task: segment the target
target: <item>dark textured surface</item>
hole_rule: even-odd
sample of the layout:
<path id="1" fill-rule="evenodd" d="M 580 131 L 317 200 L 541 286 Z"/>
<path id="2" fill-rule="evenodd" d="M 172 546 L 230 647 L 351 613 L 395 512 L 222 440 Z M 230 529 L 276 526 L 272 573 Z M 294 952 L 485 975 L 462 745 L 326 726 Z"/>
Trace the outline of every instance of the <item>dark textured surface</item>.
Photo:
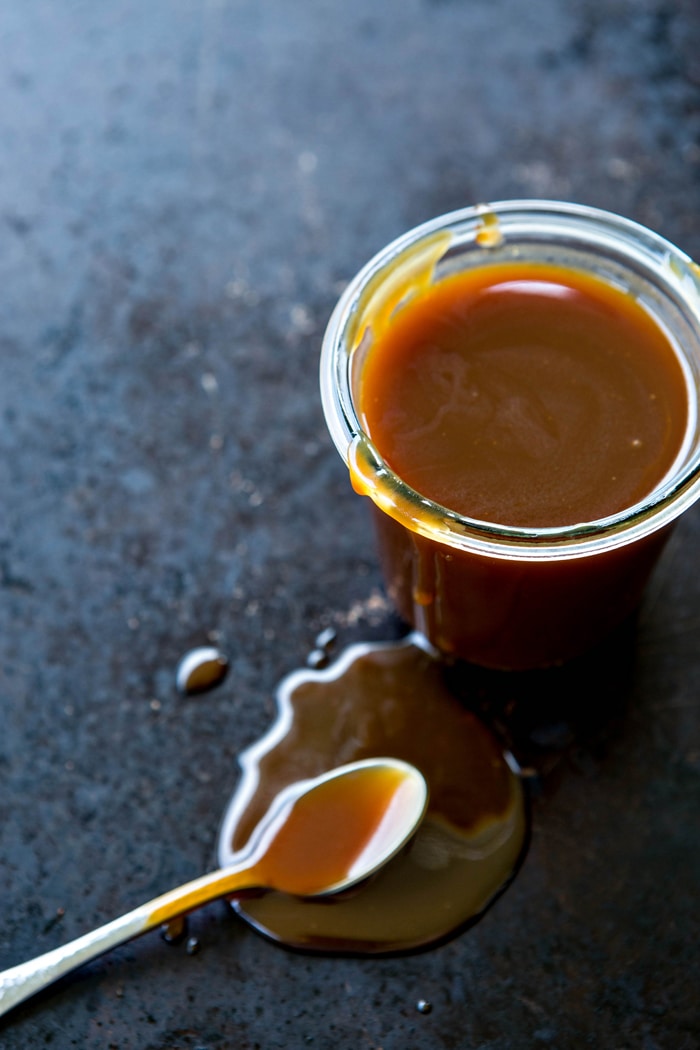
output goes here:
<path id="1" fill-rule="evenodd" d="M 695 1 L 421 0 L 299 0 L 20 1 L 0 9 L 0 485 L 0 670 L 1 880 L 0 965 L 10 965 L 72 937 L 211 865 L 219 816 L 236 780 L 236 754 L 270 724 L 274 684 L 305 657 L 321 627 L 337 625 L 342 642 L 392 633 L 364 513 L 325 431 L 316 388 L 321 330 L 344 281 L 391 237 L 435 214 L 479 200 L 526 196 L 566 198 L 615 210 L 648 224 L 700 258 L 700 16 Z M 535 802 L 532 850 L 516 882 L 472 931 L 425 955 L 381 960 L 307 958 L 276 949 L 215 905 L 192 919 L 202 950 L 195 956 L 151 936 L 113 953 L 0 1023 L 2 1048 L 71 1047 L 133 1050 L 486 1048 L 593 1047 L 688 1050 L 699 1046 L 700 582 L 697 566 L 700 514 L 694 510 L 674 536 L 634 635 L 572 673 L 532 678 L 477 675 L 471 687 L 485 701 L 574 695 L 574 704 L 523 727 L 534 759 L 551 770 Z M 213 638 L 230 654 L 231 672 L 218 690 L 192 699 L 177 695 L 173 675 L 182 652 Z"/>

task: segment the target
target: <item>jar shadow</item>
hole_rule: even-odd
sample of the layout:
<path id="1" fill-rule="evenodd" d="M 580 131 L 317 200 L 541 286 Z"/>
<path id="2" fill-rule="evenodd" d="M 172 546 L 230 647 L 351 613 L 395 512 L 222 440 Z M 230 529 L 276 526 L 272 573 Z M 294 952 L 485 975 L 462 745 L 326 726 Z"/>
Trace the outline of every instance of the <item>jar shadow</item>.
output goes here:
<path id="1" fill-rule="evenodd" d="M 508 671 L 485 669 L 459 661 L 445 665 L 446 684 L 459 701 L 478 716 L 497 736 L 516 761 L 521 775 L 535 795 L 554 790 L 566 765 L 572 764 L 584 772 L 603 760 L 613 743 L 621 735 L 634 685 L 638 614 L 634 614 L 590 652 L 564 664 L 540 670 Z"/>

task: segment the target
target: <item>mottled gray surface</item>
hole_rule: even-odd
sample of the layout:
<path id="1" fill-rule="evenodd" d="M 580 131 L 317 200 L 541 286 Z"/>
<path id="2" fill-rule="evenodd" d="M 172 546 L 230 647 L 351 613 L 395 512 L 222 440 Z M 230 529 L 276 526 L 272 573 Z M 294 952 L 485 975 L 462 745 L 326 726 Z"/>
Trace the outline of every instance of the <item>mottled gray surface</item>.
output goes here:
<path id="1" fill-rule="evenodd" d="M 515 0 L 146 0 L 9 0 L 0 7 L 0 487 L 0 877 L 5 899 L 0 927 L 0 965 L 9 965 L 69 938 L 211 865 L 219 814 L 236 781 L 236 754 L 270 724 L 276 680 L 302 661 L 322 626 L 336 625 L 343 641 L 392 634 L 365 516 L 325 431 L 317 390 L 317 359 L 323 326 L 342 285 L 386 241 L 434 214 L 480 200 L 543 195 L 599 205 L 645 222 L 700 258 L 700 15 L 696 2 Z M 553 768 L 535 802 L 533 848 L 516 882 L 472 931 L 424 955 L 380 960 L 309 958 L 277 950 L 215 905 L 191 922 L 202 948 L 194 957 L 151 936 L 116 952 L 0 1023 L 1 1047 L 210 1050 L 313 1046 L 317 1050 L 516 1050 L 538 1046 L 690 1050 L 699 1046 L 700 579 L 697 570 L 700 512 L 684 520 L 651 591 L 630 653 L 621 645 L 567 677 L 477 676 L 476 691 L 487 701 L 577 693 L 577 703 L 535 725 L 536 759 Z M 213 639 L 230 654 L 231 672 L 220 689 L 195 699 L 178 696 L 173 676 L 182 652 Z"/>

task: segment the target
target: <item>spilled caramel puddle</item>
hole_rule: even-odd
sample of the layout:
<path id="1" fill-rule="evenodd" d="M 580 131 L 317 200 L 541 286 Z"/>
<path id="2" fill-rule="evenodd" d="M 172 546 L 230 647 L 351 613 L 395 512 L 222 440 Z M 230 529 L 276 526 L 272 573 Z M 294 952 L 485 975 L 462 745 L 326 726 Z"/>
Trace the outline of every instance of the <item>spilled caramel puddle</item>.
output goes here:
<path id="1" fill-rule="evenodd" d="M 277 689 L 278 717 L 268 733 L 241 757 L 243 776 L 225 814 L 219 837 L 218 860 L 223 867 L 242 848 L 278 793 L 289 784 L 354 760 L 378 756 L 397 757 L 413 764 L 424 774 L 431 792 L 427 816 L 408 848 L 371 880 L 351 892 L 322 901 L 300 900 L 277 892 L 234 902 L 235 910 L 257 930 L 288 946 L 326 952 L 382 953 L 421 948 L 441 940 L 478 918 L 514 875 L 526 849 L 528 825 L 522 784 L 512 761 L 486 726 L 456 699 L 443 680 L 444 668 L 420 636 L 414 633 L 399 643 L 356 644 L 345 650 L 329 668 L 296 671 Z"/>

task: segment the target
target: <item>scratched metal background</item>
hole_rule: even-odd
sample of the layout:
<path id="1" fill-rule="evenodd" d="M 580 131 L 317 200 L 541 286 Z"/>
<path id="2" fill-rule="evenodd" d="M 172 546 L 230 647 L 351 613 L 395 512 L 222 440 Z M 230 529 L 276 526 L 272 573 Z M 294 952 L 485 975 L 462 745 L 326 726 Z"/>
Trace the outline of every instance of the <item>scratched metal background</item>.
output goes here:
<path id="1" fill-rule="evenodd" d="M 370 255 L 403 230 L 435 214 L 475 201 L 528 196 L 564 198 L 612 209 L 648 224 L 700 258 L 700 11 L 695 0 L 487 0 L 147 0 L 25 0 L 0 4 L 0 594 L 0 965 L 10 965 L 71 937 L 211 865 L 219 816 L 236 780 L 236 754 L 269 726 L 276 680 L 303 661 L 319 629 L 333 624 L 343 642 L 397 631 L 383 595 L 364 511 L 326 434 L 317 394 L 317 360 L 323 327 L 342 285 Z M 464 689 L 499 720 L 543 776 L 535 795 L 532 849 L 516 882 L 472 931 L 424 955 L 378 960 L 309 958 L 274 948 L 216 905 L 191 922 L 202 949 L 193 956 L 152 936 L 113 953 L 0 1023 L 3 1049 L 217 1050 L 312 1046 L 317 1050 L 516 1050 L 540 1046 L 690 1050 L 699 1046 L 700 600 L 700 512 L 690 512 L 675 536 L 636 626 L 575 670 L 534 676 L 465 675 Z M 173 674 L 181 653 L 213 637 L 231 656 L 231 673 L 220 689 L 192 700 L 177 695 Z"/>

